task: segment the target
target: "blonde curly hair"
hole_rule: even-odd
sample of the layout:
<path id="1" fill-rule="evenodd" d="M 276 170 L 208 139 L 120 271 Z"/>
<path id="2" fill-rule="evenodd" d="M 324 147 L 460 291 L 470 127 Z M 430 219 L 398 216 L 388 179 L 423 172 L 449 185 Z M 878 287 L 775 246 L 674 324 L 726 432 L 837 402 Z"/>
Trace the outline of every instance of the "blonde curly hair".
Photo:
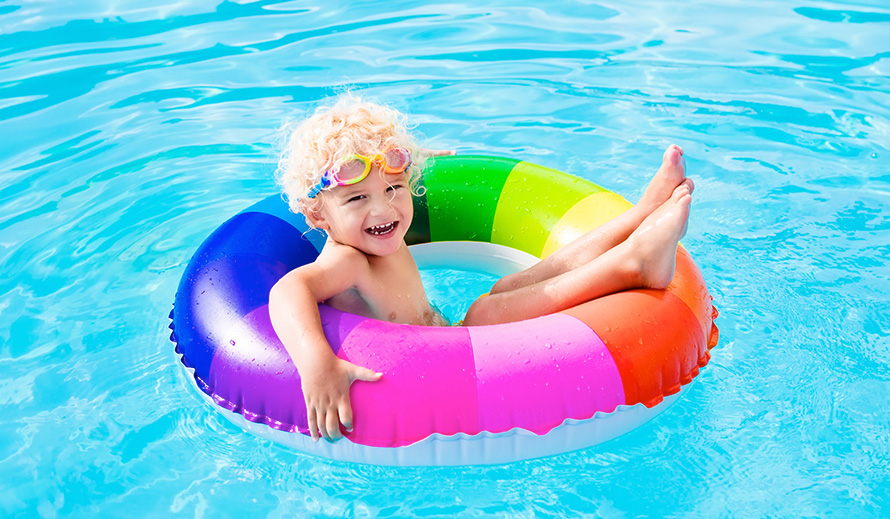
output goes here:
<path id="1" fill-rule="evenodd" d="M 299 124 L 290 132 L 279 161 L 276 177 L 291 210 L 296 213 L 302 210 L 317 210 L 322 202 L 323 196 L 310 199 L 307 194 L 321 179 L 325 171 L 329 170 L 339 160 L 352 154 L 373 155 L 394 146 L 405 148 L 411 152 L 412 164 L 408 169 L 408 182 L 412 194 L 417 195 L 422 167 L 426 157 L 408 132 L 405 115 L 394 109 L 364 100 L 352 94 L 348 93 L 337 98 L 335 104 L 318 107 L 313 115 Z"/>

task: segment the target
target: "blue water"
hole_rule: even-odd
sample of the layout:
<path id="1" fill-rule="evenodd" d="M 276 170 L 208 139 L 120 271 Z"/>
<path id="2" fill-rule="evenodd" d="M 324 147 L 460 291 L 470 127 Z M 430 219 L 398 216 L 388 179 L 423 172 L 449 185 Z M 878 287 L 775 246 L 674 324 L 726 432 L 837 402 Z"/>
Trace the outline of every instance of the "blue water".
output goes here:
<path id="1" fill-rule="evenodd" d="M 488 272 L 482 267 L 476 270 L 465 270 L 460 268 L 424 267 L 419 265 L 421 276 L 428 298 L 450 324 L 458 324 L 462 321 L 470 306 L 476 299 L 490 290 L 499 277 Z"/>
<path id="2" fill-rule="evenodd" d="M 889 517 L 890 511 L 890 115 L 890 12 L 885 1 L 547 2 L 545 10 L 522 2 L 154 2 L 26 2 L 0 1 L 0 368 L 0 517 L 812 517 Z M 584 176 L 636 200 L 669 142 L 682 145 L 697 189 L 685 245 L 697 260 L 720 309 L 721 342 L 688 395 L 654 421 L 615 441 L 579 452 L 496 467 L 386 468 L 336 463 L 285 450 L 233 427 L 195 394 L 167 339 L 167 316 L 182 269 L 201 240 L 227 217 L 272 192 L 279 126 L 347 87 L 405 110 L 430 146 L 521 158 Z"/>

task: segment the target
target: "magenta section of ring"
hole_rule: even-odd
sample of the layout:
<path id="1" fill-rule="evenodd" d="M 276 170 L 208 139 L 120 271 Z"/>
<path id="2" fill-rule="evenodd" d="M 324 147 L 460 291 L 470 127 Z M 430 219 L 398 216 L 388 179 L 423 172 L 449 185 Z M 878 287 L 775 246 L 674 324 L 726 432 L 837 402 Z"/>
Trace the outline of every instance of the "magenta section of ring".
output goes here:
<path id="1" fill-rule="evenodd" d="M 480 426 L 483 430 L 498 433 L 517 427 L 543 435 L 563 423 L 566 418 L 590 419 L 596 411 L 610 412 L 625 401 L 623 387 L 617 366 L 603 342 L 587 325 L 573 317 L 562 314 L 553 314 L 534 319 L 503 325 L 472 327 L 468 329 L 472 341 L 476 371 Z"/>
<path id="2" fill-rule="evenodd" d="M 346 436 L 357 444 L 382 447 L 393 447 L 409 445 L 426 438 L 433 432 L 444 435 L 460 433 L 475 434 L 479 432 L 474 356 L 467 328 L 445 328 L 402 325 L 367 319 L 356 326 L 343 340 L 338 357 L 384 374 L 378 382 L 355 382 L 352 387 L 351 396 L 354 413 L 354 431 Z"/>

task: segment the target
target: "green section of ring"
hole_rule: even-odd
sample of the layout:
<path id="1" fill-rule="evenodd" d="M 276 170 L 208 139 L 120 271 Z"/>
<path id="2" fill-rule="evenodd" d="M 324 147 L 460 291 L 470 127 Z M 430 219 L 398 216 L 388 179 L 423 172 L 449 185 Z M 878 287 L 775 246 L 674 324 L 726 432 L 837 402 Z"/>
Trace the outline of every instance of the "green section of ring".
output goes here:
<path id="1" fill-rule="evenodd" d="M 414 216 L 411 225 L 404 239 L 408 245 L 412 245 L 420 243 L 430 243 L 429 211 L 425 194 L 413 197 Z M 420 193 L 426 193 L 424 177 L 422 175 L 417 186 Z"/>
<path id="2" fill-rule="evenodd" d="M 552 230 L 569 209 L 586 197 L 594 193 L 605 191 L 605 189 L 589 181 L 552 169 L 524 162 L 516 165 L 503 186 L 495 213 L 491 236 L 491 243 L 509 246 L 539 257 Z"/>
<path id="3" fill-rule="evenodd" d="M 493 225 L 500 195 L 507 179 L 519 161 L 506 158 L 467 155 L 438 157 L 431 160 L 424 170 L 425 197 L 429 218 L 429 231 L 430 241 L 491 241 Z"/>

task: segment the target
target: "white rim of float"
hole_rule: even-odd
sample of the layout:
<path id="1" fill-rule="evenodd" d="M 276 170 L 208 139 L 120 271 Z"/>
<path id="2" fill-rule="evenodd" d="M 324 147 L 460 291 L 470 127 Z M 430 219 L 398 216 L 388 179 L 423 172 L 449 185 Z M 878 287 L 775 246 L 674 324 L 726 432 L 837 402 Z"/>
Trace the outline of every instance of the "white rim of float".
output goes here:
<path id="1" fill-rule="evenodd" d="M 199 394 L 231 423 L 252 434 L 282 446 L 331 460 L 386 466 L 455 466 L 504 464 L 564 454 L 595 446 L 616 438 L 640 427 L 673 405 L 693 385 L 694 381 L 681 387 L 679 392 L 665 397 L 662 402 L 650 409 L 641 403 L 630 406 L 620 405 L 611 413 L 597 412 L 590 419 L 582 420 L 568 419 L 545 435 L 539 435 L 524 429 L 516 428 L 500 433 L 485 432 L 474 435 L 460 433 L 453 435 L 434 434 L 414 444 L 398 447 L 378 447 L 356 444 L 345 437 L 335 442 L 324 440 L 314 441 L 308 436 L 301 433 L 289 433 L 271 428 L 264 424 L 247 421 L 242 415 L 216 405 L 211 397 L 197 389 Z"/>
<path id="2" fill-rule="evenodd" d="M 424 242 L 408 247 L 419 268 L 432 268 L 441 267 L 475 271 L 481 270 L 487 273 L 501 277 L 529 268 L 540 261 L 536 256 L 507 246 L 485 242 L 466 241 Z"/>

